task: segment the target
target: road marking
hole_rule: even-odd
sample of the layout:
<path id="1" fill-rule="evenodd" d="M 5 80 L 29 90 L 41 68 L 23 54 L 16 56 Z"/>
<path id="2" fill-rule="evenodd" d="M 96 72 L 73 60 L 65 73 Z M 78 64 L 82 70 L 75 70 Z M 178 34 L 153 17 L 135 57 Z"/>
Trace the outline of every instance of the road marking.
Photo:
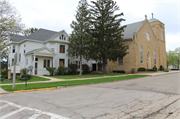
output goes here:
<path id="1" fill-rule="evenodd" d="M 36 113 L 27 119 L 35 119 L 42 114 L 47 115 L 51 117 L 51 119 L 69 119 L 71 118 L 63 117 L 63 116 L 48 112 L 39 110 L 34 108 L 31 108 L 19 105 L 16 104 L 11 102 L 0 100 L 0 102 L 3 102 L 7 104 L 2 106 L 2 107 L 5 106 L 10 106 L 8 105 L 13 106 L 19 108 L 19 109 L 15 111 L 5 115 L 1 117 L 0 118 L 0 119 L 4 119 L 14 114 L 26 109 L 27 110 L 29 110 L 34 112 Z"/>
<path id="2" fill-rule="evenodd" d="M 26 108 L 21 108 L 17 110 L 7 114 L 1 117 L 0 118 L 0 119 L 4 119 L 13 115 L 25 109 Z"/>
<path id="3" fill-rule="evenodd" d="M 37 113 L 28 118 L 29 119 L 36 119 L 39 115 L 40 117 L 41 113 Z"/>
<path id="4" fill-rule="evenodd" d="M 1 105 L 0 110 L 9 106 L 10 105 L 6 104 L 2 106 Z"/>

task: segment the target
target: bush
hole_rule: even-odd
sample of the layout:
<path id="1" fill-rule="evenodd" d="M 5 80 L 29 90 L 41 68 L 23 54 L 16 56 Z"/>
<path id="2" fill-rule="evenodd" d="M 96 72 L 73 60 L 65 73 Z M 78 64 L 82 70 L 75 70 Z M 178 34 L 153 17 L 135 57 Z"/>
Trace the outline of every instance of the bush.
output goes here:
<path id="1" fill-rule="evenodd" d="M 135 73 L 135 68 L 132 68 L 131 71 L 132 74 Z"/>
<path id="2" fill-rule="evenodd" d="M 1 78 L 8 79 L 8 76 L 6 75 L 1 75 Z"/>
<path id="3" fill-rule="evenodd" d="M 179 70 L 177 69 L 170 69 L 173 70 Z"/>
<path id="4" fill-rule="evenodd" d="M 160 71 L 163 71 L 164 69 L 164 68 L 161 64 L 160 66 Z"/>
<path id="5" fill-rule="evenodd" d="M 146 68 L 142 67 L 138 68 L 138 71 L 146 71 Z"/>
<path id="6" fill-rule="evenodd" d="M 165 72 L 169 72 L 169 69 L 165 68 L 164 71 Z"/>
<path id="7" fill-rule="evenodd" d="M 19 78 L 20 81 L 26 81 L 30 79 L 27 77 L 23 77 L 25 78 Z"/>
<path id="8" fill-rule="evenodd" d="M 68 68 L 66 67 L 57 67 L 59 68 L 55 71 L 59 74 L 57 75 L 64 75 L 65 72 L 68 72 Z"/>
<path id="9" fill-rule="evenodd" d="M 30 71 L 26 68 L 22 68 L 24 69 L 21 69 L 24 75 L 25 74 L 26 74 Z"/>
<path id="10" fill-rule="evenodd" d="M 156 72 L 157 70 L 157 68 L 155 64 L 153 68 Z"/>
<path id="11" fill-rule="evenodd" d="M 27 74 L 24 74 L 20 77 L 22 78 L 26 78 L 31 79 L 31 75 Z"/>
<path id="12" fill-rule="evenodd" d="M 147 69 L 147 71 L 156 71 L 158 70 L 152 69 Z"/>
<path id="13" fill-rule="evenodd" d="M 1 81 L 4 81 L 5 79 L 6 78 L 1 78 Z"/>
<path id="14" fill-rule="evenodd" d="M 1 75 L 8 75 L 8 70 L 6 69 L 2 70 L 1 71 Z"/>
<path id="15" fill-rule="evenodd" d="M 82 64 L 83 75 L 84 74 L 90 73 L 89 72 L 89 66 L 86 64 Z"/>
<path id="16" fill-rule="evenodd" d="M 48 70 L 50 74 L 50 76 L 53 76 L 54 75 L 54 71 L 57 69 L 54 67 L 46 67 L 46 70 Z"/>
<path id="17" fill-rule="evenodd" d="M 125 71 L 123 70 L 116 70 L 117 73 L 125 73 Z"/>
<path id="18" fill-rule="evenodd" d="M 69 66 L 70 70 L 71 68 L 72 74 L 76 74 L 77 72 L 77 68 L 79 67 L 75 64 L 70 64 Z"/>
<path id="19" fill-rule="evenodd" d="M 117 70 L 114 70 L 111 72 L 116 73 L 117 73 Z"/>

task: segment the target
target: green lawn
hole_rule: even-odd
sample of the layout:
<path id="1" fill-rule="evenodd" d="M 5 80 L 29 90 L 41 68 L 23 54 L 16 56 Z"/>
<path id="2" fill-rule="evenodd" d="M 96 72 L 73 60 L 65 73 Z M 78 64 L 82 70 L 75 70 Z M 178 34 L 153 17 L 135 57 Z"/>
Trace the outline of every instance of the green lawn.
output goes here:
<path id="1" fill-rule="evenodd" d="M 48 79 L 36 76 L 32 76 L 32 78 L 26 82 L 30 82 L 41 81 L 47 81 L 51 79 Z M 1 84 L 4 84 L 13 83 L 13 81 L 1 81 Z M 16 83 L 24 83 L 26 81 L 16 81 Z"/>
<path id="2" fill-rule="evenodd" d="M 123 75 L 128 75 L 126 74 L 122 74 L 114 73 L 104 74 L 100 73 L 98 74 L 89 74 L 80 76 L 78 75 L 64 75 L 52 76 L 48 76 L 51 77 L 61 79 L 72 79 L 85 78 L 97 77 L 110 76 Z"/>
<path id="3" fill-rule="evenodd" d="M 53 82 L 45 83 L 38 83 L 28 84 L 27 88 L 24 84 L 22 84 L 16 85 L 14 90 L 12 89 L 12 85 L 2 86 L 0 87 L 7 91 L 11 91 L 24 90 L 32 89 L 47 88 L 61 86 L 71 86 L 76 85 L 91 84 L 95 83 L 110 82 L 114 81 L 123 80 L 138 78 L 150 76 L 148 75 L 128 75 L 130 76 L 114 77 L 102 78 L 96 79 L 82 80 L 66 81 Z"/>

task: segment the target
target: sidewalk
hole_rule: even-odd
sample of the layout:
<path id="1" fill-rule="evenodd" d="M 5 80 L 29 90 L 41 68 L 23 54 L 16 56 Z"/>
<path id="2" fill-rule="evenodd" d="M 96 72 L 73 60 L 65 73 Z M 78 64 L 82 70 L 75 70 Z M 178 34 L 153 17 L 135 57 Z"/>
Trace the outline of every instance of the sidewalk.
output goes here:
<path id="1" fill-rule="evenodd" d="M 35 83 L 45 83 L 52 82 L 65 81 L 80 80 L 96 79 L 100 78 L 111 77 L 117 77 L 131 75 L 149 75 L 154 76 L 163 75 L 175 73 L 180 73 L 180 71 L 173 71 L 167 72 L 160 71 L 156 72 L 141 72 L 133 74 L 118 75 L 114 76 L 106 76 L 98 77 L 86 78 L 72 79 L 59 79 L 50 77 L 42 76 L 38 76 L 41 77 L 46 78 L 51 80 L 47 81 L 42 81 L 28 82 L 28 84 Z M 10 92 L 4 91 L 1 87 L 0 90 L 0 94 L 7 93 L 8 93 Z M 11 83 L 9 84 L 0 84 L 0 86 L 7 85 L 13 85 Z M 18 84 L 25 84 L 23 83 L 15 83 Z"/>

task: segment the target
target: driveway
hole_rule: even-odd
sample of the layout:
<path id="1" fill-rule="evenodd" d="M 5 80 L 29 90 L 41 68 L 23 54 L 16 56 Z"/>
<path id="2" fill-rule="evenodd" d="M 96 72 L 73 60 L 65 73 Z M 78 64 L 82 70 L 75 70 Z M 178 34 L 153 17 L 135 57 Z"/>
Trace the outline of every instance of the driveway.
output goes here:
<path id="1" fill-rule="evenodd" d="M 144 118 L 148 118 L 152 117 L 156 118 L 156 113 L 162 111 L 175 103 L 179 102 L 180 94 L 180 88 L 179 90 L 180 82 L 180 73 L 175 73 L 173 74 L 163 75 L 150 77 L 127 80 L 105 83 L 89 85 L 79 86 L 75 86 L 53 90 L 49 90 L 32 92 L 19 93 L 5 94 L 0 96 L 0 104 L 2 105 L 0 108 L 0 117 L 8 115 L 7 119 L 8 118 L 15 118 L 17 119 L 30 117 L 34 119 L 47 118 L 47 119 L 54 118 L 58 118 L 87 119 L 115 119 Z M 1 109 L 2 106 L 6 106 L 5 107 Z M 172 111 L 171 109 L 167 114 Z M 179 115 L 180 112 L 176 111 Z"/>

